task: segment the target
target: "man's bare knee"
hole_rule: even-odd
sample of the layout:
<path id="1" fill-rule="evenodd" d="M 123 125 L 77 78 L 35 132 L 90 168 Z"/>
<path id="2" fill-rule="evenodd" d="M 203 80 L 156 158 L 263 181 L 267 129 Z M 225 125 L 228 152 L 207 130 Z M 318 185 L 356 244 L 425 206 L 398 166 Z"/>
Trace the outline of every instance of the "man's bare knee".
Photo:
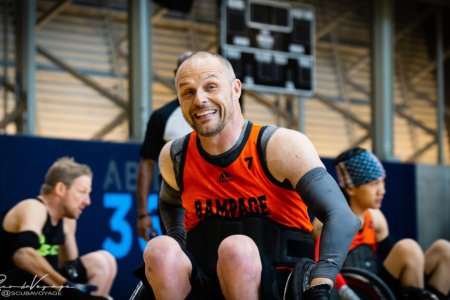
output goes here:
<path id="1" fill-rule="evenodd" d="M 143 254 L 145 264 L 152 264 L 156 262 L 160 262 L 169 259 L 171 255 L 174 251 L 174 249 L 179 249 L 178 243 L 173 239 L 169 237 L 165 236 L 159 236 L 150 240 L 147 244 Z"/>
<path id="2" fill-rule="evenodd" d="M 219 247 L 218 252 L 218 264 L 223 271 L 223 266 L 228 266 L 235 269 L 238 273 L 240 269 L 244 269 L 250 271 L 255 268 L 258 270 L 262 270 L 261 261 L 258 248 L 252 239 L 244 235 L 234 235 L 226 238 L 222 241 Z"/>

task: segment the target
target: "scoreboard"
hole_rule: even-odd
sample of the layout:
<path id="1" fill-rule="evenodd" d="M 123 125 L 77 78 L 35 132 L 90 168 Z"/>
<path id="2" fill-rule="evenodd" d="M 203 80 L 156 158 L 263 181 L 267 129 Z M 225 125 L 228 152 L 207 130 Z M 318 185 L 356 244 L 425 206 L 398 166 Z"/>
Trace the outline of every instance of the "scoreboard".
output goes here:
<path id="1" fill-rule="evenodd" d="M 273 93 L 291 94 L 303 96 L 310 96 L 314 94 L 315 60 L 315 14 L 312 6 L 301 3 L 264 0 L 222 0 L 221 9 L 221 19 L 220 38 L 221 54 L 231 62 L 236 73 L 237 78 L 241 79 L 245 89 Z"/>

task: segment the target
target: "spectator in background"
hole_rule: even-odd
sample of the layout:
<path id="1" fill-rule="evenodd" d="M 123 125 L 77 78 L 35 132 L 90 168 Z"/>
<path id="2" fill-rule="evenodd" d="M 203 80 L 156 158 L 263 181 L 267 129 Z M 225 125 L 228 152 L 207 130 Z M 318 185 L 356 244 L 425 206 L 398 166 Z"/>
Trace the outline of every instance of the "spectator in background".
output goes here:
<path id="1" fill-rule="evenodd" d="M 149 240 L 149 231 L 152 236 L 156 236 L 152 221 L 148 211 L 148 197 L 151 191 L 152 182 L 155 180 L 157 168 L 156 163 L 160 152 L 165 143 L 172 140 L 180 137 L 192 131 L 192 128 L 188 125 L 183 117 L 179 104 L 178 99 L 175 99 L 153 112 L 148 122 L 144 141 L 141 147 L 140 154 L 141 159 L 139 165 L 137 177 L 137 184 L 136 188 L 138 213 L 137 227 L 138 235 L 147 241 Z M 190 50 L 178 57 L 175 73 L 182 62 L 193 53 Z M 159 188 L 161 181 L 158 175 L 157 187 Z M 164 232 L 164 227 L 161 226 Z"/>
<path id="2" fill-rule="evenodd" d="M 392 290 L 398 299 L 437 299 L 448 299 L 450 286 L 450 243 L 442 239 L 435 241 L 424 254 L 418 243 L 411 239 L 404 239 L 397 241 L 390 235 L 386 218 L 380 209 L 385 192 L 385 171 L 381 163 L 373 153 L 365 149 L 356 147 L 343 152 L 335 160 L 336 171 L 340 186 L 352 210 L 363 222 L 363 227 L 357 234 L 352 244 L 344 266 L 363 268 L 377 274 Z M 315 236 L 320 235 L 321 221 L 314 220 Z M 345 285 L 345 280 L 339 276 L 337 282 L 341 281 L 340 285 Z"/>
<path id="3" fill-rule="evenodd" d="M 63 157 L 54 162 L 47 172 L 39 197 L 22 200 L 3 215 L 0 231 L 0 273 L 5 276 L 2 282 L 3 287 L 11 285 L 16 286 L 39 284 L 44 284 L 62 292 L 64 299 L 94 299 L 94 295 L 104 298 L 108 296 L 117 272 L 117 267 L 115 259 L 111 254 L 103 250 L 96 251 L 80 256 L 75 236 L 77 220 L 85 209 L 91 204 L 90 195 L 93 175 L 89 166 L 75 162 L 72 158 Z M 53 290 L 47 287 L 43 292 Z"/>

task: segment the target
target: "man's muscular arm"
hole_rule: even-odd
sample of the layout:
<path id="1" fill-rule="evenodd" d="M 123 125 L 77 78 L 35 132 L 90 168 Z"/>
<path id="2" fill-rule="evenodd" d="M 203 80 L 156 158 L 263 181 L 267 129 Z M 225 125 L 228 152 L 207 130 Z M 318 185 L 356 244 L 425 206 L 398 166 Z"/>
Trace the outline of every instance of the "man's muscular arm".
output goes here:
<path id="1" fill-rule="evenodd" d="M 137 222 L 137 230 L 139 235 L 148 242 L 149 236 L 148 229 L 153 237 L 156 236 L 151 217 L 148 214 L 148 197 L 151 191 L 151 188 L 154 175 L 154 168 L 161 150 L 165 142 L 163 137 L 164 133 L 164 127 L 165 121 L 160 109 L 153 112 L 148 122 L 143 143 L 140 150 L 140 160 L 138 170 L 136 186 L 137 204 L 137 213 L 138 217 Z"/>
<path id="2" fill-rule="evenodd" d="M 167 235 L 173 237 L 176 241 L 182 245 L 185 243 L 184 213 L 184 209 L 181 205 L 181 199 L 180 192 L 172 188 L 163 180 L 161 187 L 159 201 L 161 217 L 167 231 Z"/>
<path id="3" fill-rule="evenodd" d="M 53 285 L 58 286 L 63 284 L 66 280 L 63 276 L 56 271 L 47 261 L 47 260 L 38 253 L 39 243 L 39 235 L 47 217 L 47 210 L 43 204 L 35 200 L 23 201 L 19 206 L 15 208 L 11 215 L 7 217 L 9 222 L 9 217 L 13 217 L 18 225 L 15 230 L 12 231 L 20 234 L 17 241 L 18 245 L 13 255 L 13 261 L 16 266 L 36 276 L 48 285 Z"/>
<path id="4" fill-rule="evenodd" d="M 359 227 L 360 221 L 350 210 L 342 193 L 334 180 L 327 172 L 314 147 L 308 138 L 299 132 L 287 129 L 279 128 L 273 134 L 267 144 L 266 158 L 269 170 L 274 177 L 281 182 L 289 180 L 313 214 L 324 224 L 322 235 L 318 265 L 313 271 L 311 285 L 326 283 L 331 285 L 343 263 L 351 242 Z"/>
<path id="5" fill-rule="evenodd" d="M 181 197 L 176 180 L 172 159 L 170 155 L 170 149 L 173 141 L 167 143 L 162 149 L 159 160 L 161 173 L 163 180 L 160 191 L 159 199 L 160 211 L 162 220 L 167 230 L 167 234 L 177 240 L 180 244 L 184 244 L 185 240 L 184 215 L 184 209 L 182 206 Z"/>
<path id="6" fill-rule="evenodd" d="M 155 236 L 156 234 L 153 228 L 152 220 L 148 214 L 148 208 L 147 204 L 150 191 L 151 184 L 153 177 L 155 161 L 151 159 L 146 159 L 142 158 L 139 164 L 137 180 L 136 185 L 137 203 L 138 209 L 138 215 L 137 226 L 138 234 L 147 241 L 149 240 L 148 228 L 150 230 L 152 235 Z"/>
<path id="7" fill-rule="evenodd" d="M 333 281 L 342 266 L 348 251 L 350 245 L 356 233 L 360 226 L 360 220 L 353 214 L 337 184 L 324 168 L 315 168 L 304 175 L 295 187 L 297 191 L 311 211 L 323 224 L 321 236 L 318 265 L 312 272 L 311 278 L 328 278 Z"/>

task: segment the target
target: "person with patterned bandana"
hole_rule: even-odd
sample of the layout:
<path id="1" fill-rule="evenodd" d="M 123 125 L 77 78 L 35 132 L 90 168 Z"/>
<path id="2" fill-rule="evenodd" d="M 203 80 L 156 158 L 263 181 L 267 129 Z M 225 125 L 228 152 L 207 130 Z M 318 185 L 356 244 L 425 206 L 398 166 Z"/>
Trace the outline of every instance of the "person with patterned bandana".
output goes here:
<path id="1" fill-rule="evenodd" d="M 25 299 L 61 298 L 66 299 L 110 299 L 109 293 L 117 272 L 116 260 L 109 252 L 102 250 L 92 252 L 79 256 L 75 233 L 77 220 L 83 212 L 91 203 L 90 195 L 93 175 L 89 166 L 75 162 L 73 158 L 63 157 L 54 162 L 48 170 L 39 196 L 21 201 L 7 211 L 1 220 L 0 235 L 0 278 L 2 287 L 10 286 L 13 292 Z M 29 291 L 22 289 L 23 285 L 31 287 Z"/>
<path id="2" fill-rule="evenodd" d="M 356 267 L 365 269 L 378 275 L 391 289 L 398 299 L 449 299 L 450 279 L 450 242 L 443 239 L 436 240 L 424 253 L 419 245 L 415 240 L 408 238 L 397 241 L 390 235 L 387 221 L 383 213 L 380 209 L 385 192 L 385 182 L 386 172 L 378 158 L 371 152 L 363 148 L 355 147 L 342 152 L 335 160 L 335 165 L 339 184 L 353 212 L 363 221 L 363 225 L 356 235 L 351 245 L 344 267 Z M 318 220 L 314 220 L 314 236 L 319 236 L 322 223 Z M 345 279 L 338 274 L 338 285 L 345 285 Z"/>
<path id="3" fill-rule="evenodd" d="M 228 60 L 218 54 L 202 51 L 196 52 L 181 64 L 175 78 L 178 97 L 184 117 L 195 131 L 165 145 L 158 160 L 163 180 L 160 195 L 160 206 L 162 219 L 168 234 L 151 239 L 144 250 L 144 264 L 140 283 L 131 298 L 138 299 L 142 288 L 151 290 L 156 299 L 329 299 L 330 290 L 346 256 L 350 244 L 360 225 L 360 220 L 351 212 L 336 182 L 328 173 L 309 139 L 300 132 L 274 126 L 262 126 L 245 119 L 240 108 L 241 83 Z M 308 208 L 325 223 L 319 262 L 314 264 L 314 244 Z"/>

